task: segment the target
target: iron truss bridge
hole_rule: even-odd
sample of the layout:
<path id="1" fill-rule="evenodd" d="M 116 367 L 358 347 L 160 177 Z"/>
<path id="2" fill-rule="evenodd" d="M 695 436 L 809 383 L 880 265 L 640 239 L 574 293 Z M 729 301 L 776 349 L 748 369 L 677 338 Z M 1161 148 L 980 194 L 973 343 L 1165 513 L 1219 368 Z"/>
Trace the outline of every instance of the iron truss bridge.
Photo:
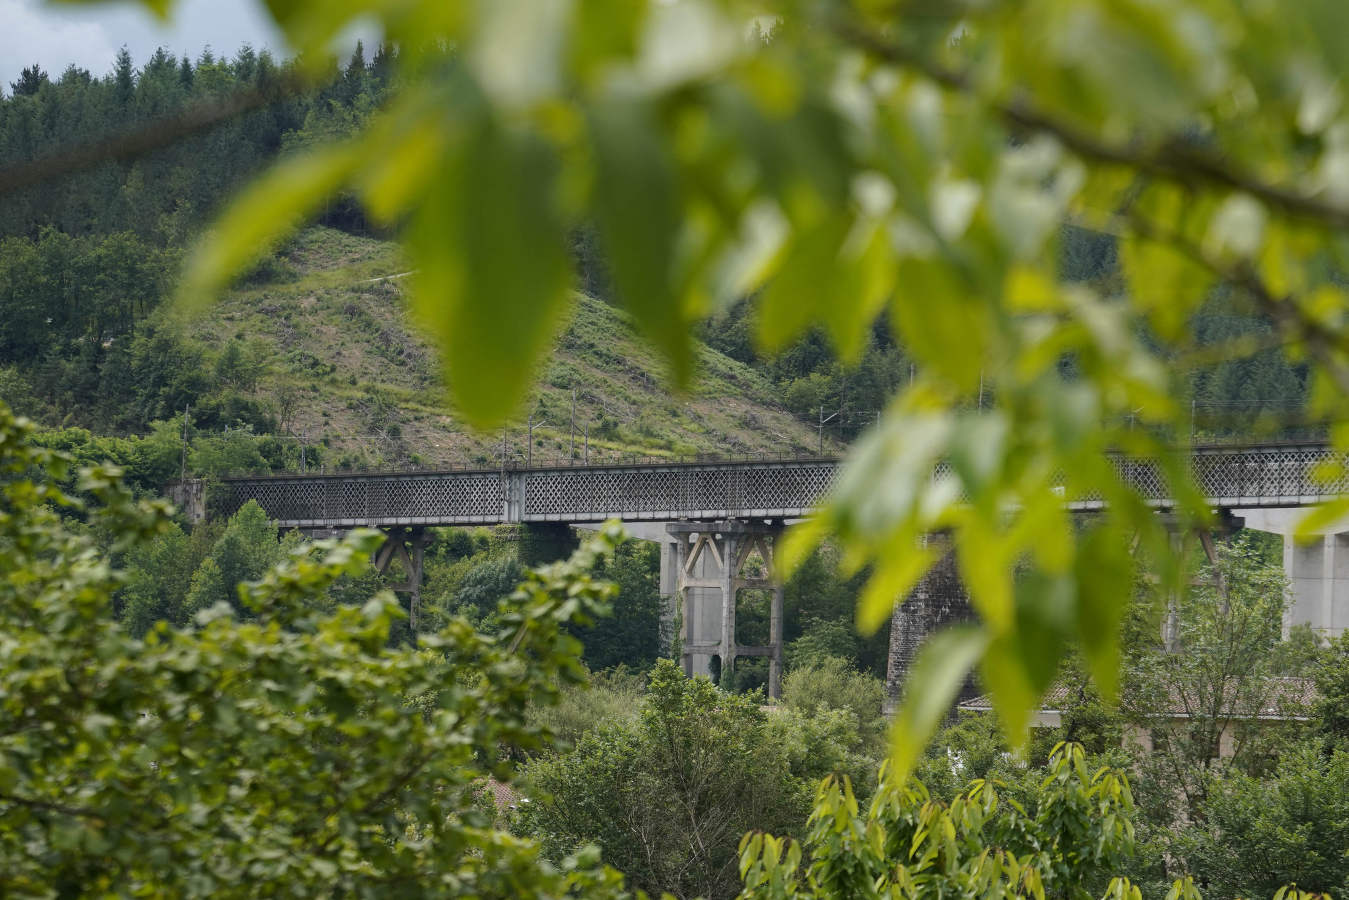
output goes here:
<path id="1" fill-rule="evenodd" d="M 255 499 L 279 525 L 301 529 L 525 523 L 586 523 L 615 518 L 627 521 L 719 520 L 737 518 L 799 518 L 816 506 L 833 485 L 840 462 L 832 458 L 700 462 L 669 462 L 404 473 L 362 473 L 224 478 L 212 508 L 228 513 Z M 1342 461 L 1342 457 L 1323 443 L 1196 447 L 1190 458 L 1196 481 L 1214 507 L 1227 509 L 1307 506 L 1349 492 L 1349 477 L 1322 478 L 1325 464 Z M 1170 505 L 1167 482 L 1154 463 L 1115 457 L 1117 472 L 1158 508 Z M 1069 505 L 1083 511 L 1101 506 L 1100 499 L 1082 498 Z"/>

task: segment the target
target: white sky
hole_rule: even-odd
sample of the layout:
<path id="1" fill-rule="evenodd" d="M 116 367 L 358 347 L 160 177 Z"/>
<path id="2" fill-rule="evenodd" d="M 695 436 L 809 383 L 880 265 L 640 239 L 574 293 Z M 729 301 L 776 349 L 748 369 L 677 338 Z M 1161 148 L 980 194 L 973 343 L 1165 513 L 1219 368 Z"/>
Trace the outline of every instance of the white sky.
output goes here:
<path id="1" fill-rule="evenodd" d="M 68 4 L 45 3 L 40 0 L 0 0 L 0 91 L 9 95 L 9 85 L 25 67 L 36 62 L 54 79 L 72 63 L 100 77 L 111 71 L 117 50 L 125 44 L 139 68 L 159 45 L 178 56 L 187 52 L 194 60 L 208 44 L 217 55 L 231 56 L 245 41 L 258 50 L 267 48 L 279 56 L 286 55 L 287 47 L 257 0 L 178 0 L 168 23 L 161 23 L 137 5 L 126 3 Z"/>

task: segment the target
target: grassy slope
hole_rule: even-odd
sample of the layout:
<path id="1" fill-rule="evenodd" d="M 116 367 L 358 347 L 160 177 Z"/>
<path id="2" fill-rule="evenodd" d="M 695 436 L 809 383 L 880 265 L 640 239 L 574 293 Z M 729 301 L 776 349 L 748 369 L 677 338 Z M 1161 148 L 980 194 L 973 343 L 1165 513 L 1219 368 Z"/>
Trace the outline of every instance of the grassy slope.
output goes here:
<path id="1" fill-rule="evenodd" d="M 302 234 L 280 257 L 270 272 L 230 295 L 189 329 L 218 348 L 238 337 L 265 363 L 256 393 L 273 401 L 285 428 L 327 445 L 326 461 L 356 466 L 497 464 L 502 435 L 477 435 L 459 423 L 447 405 L 434 350 L 417 332 L 406 313 L 399 273 L 405 268 L 394 245 L 318 227 Z M 535 428 L 535 462 L 569 454 L 571 393 L 576 395 L 577 455 L 581 455 L 583 427 L 590 423 L 591 460 L 623 453 L 678 455 L 701 453 L 746 454 L 814 451 L 815 431 L 794 418 L 775 401 L 773 386 L 757 372 L 701 345 L 699 379 L 685 395 L 672 393 L 656 353 L 634 333 L 622 313 L 593 298 L 579 295 L 574 316 L 540 375 L 533 398 L 507 433 L 510 456 L 520 459 L 526 447 L 524 417 L 530 412 L 548 424 Z"/>

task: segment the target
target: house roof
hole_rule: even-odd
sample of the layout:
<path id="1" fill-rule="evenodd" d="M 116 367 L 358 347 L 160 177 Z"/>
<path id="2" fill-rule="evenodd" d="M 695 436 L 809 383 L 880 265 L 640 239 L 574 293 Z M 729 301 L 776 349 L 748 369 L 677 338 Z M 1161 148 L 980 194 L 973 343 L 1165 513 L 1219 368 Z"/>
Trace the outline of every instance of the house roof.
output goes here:
<path id="1" fill-rule="evenodd" d="M 1270 689 L 1258 710 L 1239 712 L 1236 717 L 1244 718 L 1288 720 L 1305 718 L 1305 710 L 1319 697 L 1313 680 L 1305 677 L 1279 676 L 1268 679 Z M 1083 699 L 1088 688 L 1086 683 L 1059 681 L 1050 686 L 1042 701 L 1040 713 L 1060 713 L 1074 701 Z M 1199 704 L 1185 702 L 1185 698 L 1177 691 L 1172 691 L 1169 707 L 1163 714 L 1175 718 L 1188 718 L 1190 709 Z M 992 697 L 986 693 L 958 705 L 961 711 L 985 712 L 993 710 Z"/>
<path id="2" fill-rule="evenodd" d="M 518 806 L 522 796 L 513 786 L 490 777 L 485 779 L 485 787 L 490 794 L 499 812 Z"/>

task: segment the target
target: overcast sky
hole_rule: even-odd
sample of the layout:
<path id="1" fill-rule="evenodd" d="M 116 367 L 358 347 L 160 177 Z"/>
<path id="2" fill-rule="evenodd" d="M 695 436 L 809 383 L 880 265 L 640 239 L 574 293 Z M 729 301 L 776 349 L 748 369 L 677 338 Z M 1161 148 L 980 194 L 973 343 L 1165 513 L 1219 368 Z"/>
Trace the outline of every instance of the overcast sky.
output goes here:
<path id="1" fill-rule="evenodd" d="M 284 56 L 287 47 L 256 0 L 177 0 L 170 23 L 163 24 L 137 6 L 127 3 L 61 5 L 32 0 L 0 0 L 0 90 L 9 94 L 9 83 L 16 79 L 23 68 L 36 62 L 55 79 L 71 62 L 99 76 L 111 71 L 117 50 L 125 44 L 138 67 L 161 45 L 177 55 L 186 53 L 195 59 L 208 44 L 216 54 L 231 55 L 245 42 Z"/>

